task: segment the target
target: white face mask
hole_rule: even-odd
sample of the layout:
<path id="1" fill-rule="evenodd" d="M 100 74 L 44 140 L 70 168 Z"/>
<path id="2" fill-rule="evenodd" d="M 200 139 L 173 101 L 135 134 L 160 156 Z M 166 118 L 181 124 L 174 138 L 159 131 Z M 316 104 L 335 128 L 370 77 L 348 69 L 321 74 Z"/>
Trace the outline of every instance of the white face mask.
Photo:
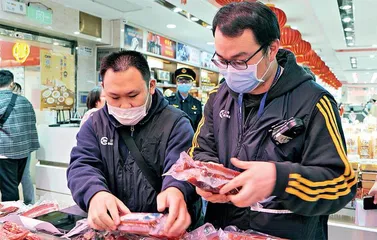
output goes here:
<path id="1" fill-rule="evenodd" d="M 142 106 L 129 108 L 126 109 L 124 108 L 115 107 L 108 104 L 107 105 L 109 114 L 113 116 L 117 121 L 123 125 L 129 126 L 133 126 L 137 124 L 147 115 L 150 105 L 151 101 L 148 101 L 151 97 L 149 93 L 146 101 Z"/>

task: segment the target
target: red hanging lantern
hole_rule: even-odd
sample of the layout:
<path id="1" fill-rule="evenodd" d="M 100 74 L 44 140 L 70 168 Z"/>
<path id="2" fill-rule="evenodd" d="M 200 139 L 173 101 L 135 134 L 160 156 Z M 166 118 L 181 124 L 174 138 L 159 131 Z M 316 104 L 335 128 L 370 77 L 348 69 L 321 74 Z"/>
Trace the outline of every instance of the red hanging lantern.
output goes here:
<path id="1" fill-rule="evenodd" d="M 291 49 L 292 46 L 300 42 L 301 38 L 301 33 L 297 30 L 293 29 L 289 26 L 284 26 L 281 30 L 280 42 L 282 47 L 287 49 Z"/>
<path id="2" fill-rule="evenodd" d="M 301 40 L 300 42 L 292 46 L 292 50 L 295 54 L 296 55 L 303 55 L 307 53 L 311 50 L 311 44 L 308 42 L 304 40 Z"/>
<path id="3" fill-rule="evenodd" d="M 277 15 L 278 23 L 281 30 L 285 25 L 287 21 L 287 18 L 285 12 L 278 8 L 276 8 L 274 4 L 266 4 L 266 6 L 267 6 L 275 13 L 276 17 Z"/>
<path id="4" fill-rule="evenodd" d="M 319 58 L 317 54 L 316 55 L 315 51 L 312 50 L 307 53 L 303 55 L 303 63 L 308 66 L 310 66 L 310 64 L 312 61 L 313 59 L 314 61 L 317 60 Z"/>

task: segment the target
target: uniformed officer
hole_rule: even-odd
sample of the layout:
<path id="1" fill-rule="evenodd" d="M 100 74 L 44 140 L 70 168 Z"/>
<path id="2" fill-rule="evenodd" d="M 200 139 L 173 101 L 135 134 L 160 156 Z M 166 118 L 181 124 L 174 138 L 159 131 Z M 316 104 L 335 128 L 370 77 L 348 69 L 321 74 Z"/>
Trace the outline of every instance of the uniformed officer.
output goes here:
<path id="1" fill-rule="evenodd" d="M 167 98 L 169 104 L 175 107 L 180 109 L 189 115 L 192 121 L 195 132 L 202 117 L 202 107 L 201 102 L 189 94 L 190 89 L 192 88 L 192 84 L 196 77 L 195 73 L 192 69 L 186 68 L 180 68 L 175 71 L 175 75 L 177 86 L 177 92 L 171 96 Z"/>

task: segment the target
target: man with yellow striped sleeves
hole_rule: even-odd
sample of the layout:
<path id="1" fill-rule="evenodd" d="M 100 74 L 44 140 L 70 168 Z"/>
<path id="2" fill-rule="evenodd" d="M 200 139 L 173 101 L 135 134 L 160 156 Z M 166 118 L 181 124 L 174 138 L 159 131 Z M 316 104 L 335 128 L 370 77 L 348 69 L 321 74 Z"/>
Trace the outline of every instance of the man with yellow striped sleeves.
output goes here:
<path id="1" fill-rule="evenodd" d="M 344 138 L 336 102 L 330 93 L 315 83 L 313 77 L 297 64 L 295 57 L 290 51 L 280 49 L 280 32 L 276 16 L 270 9 L 261 3 L 242 2 L 228 5 L 220 9 L 213 21 L 213 31 L 216 51 L 213 57 L 213 61 L 227 81 L 211 92 L 204 111 L 204 116 L 193 139 L 193 145 L 189 152 L 195 160 L 219 162 L 227 167 L 243 172 L 220 190 L 220 194 L 213 194 L 197 189 L 197 193 L 208 201 L 206 221 L 223 228 L 229 225 L 234 225 L 241 229 L 251 229 L 283 238 L 313 240 L 328 239 L 327 228 L 328 215 L 338 211 L 352 199 L 356 190 L 356 180 L 355 175 L 347 159 Z M 233 189 L 239 189 L 236 195 L 226 195 Z"/>

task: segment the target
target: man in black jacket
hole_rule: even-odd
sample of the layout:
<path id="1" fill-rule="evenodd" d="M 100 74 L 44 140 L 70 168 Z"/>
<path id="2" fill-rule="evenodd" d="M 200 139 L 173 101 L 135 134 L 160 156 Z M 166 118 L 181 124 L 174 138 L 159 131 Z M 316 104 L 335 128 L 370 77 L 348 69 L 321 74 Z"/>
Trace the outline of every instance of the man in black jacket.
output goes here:
<path id="1" fill-rule="evenodd" d="M 261 3 L 242 2 L 228 5 L 220 9 L 213 21 L 213 31 L 216 51 L 212 59 L 227 81 L 211 92 L 204 111 L 204 116 L 194 137 L 192 147 L 189 152 L 195 160 L 217 162 L 242 173 L 221 189 L 220 194 L 213 194 L 197 189 L 197 193 L 209 201 L 205 220 L 212 223 L 217 227 L 235 225 L 242 229 L 252 229 L 280 237 L 292 239 L 327 239 L 327 216 L 339 210 L 353 198 L 356 188 L 356 177 L 346 157 L 345 141 L 336 104 L 331 94 L 315 83 L 313 77 L 297 64 L 294 56 L 291 52 L 280 49 L 280 32 L 276 16 L 269 8 Z M 225 195 L 231 190 L 236 188 L 240 191 L 235 195 Z"/>

